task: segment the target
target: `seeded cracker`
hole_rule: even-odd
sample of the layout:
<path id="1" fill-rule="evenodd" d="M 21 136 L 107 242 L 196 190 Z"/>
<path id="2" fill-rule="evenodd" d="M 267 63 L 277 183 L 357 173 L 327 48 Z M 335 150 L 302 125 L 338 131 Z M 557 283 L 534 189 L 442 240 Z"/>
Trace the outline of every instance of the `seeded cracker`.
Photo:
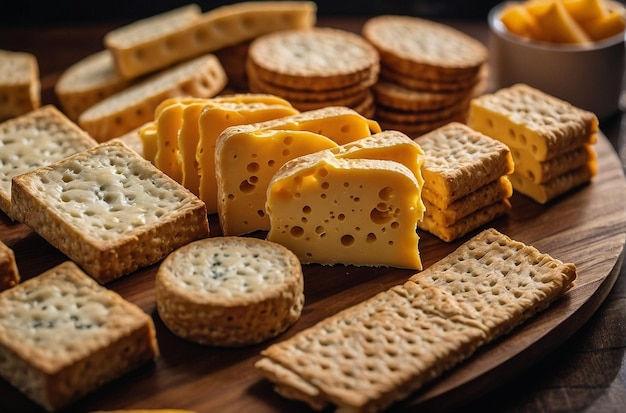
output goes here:
<path id="1" fill-rule="evenodd" d="M 477 348 L 508 332 L 537 312 L 544 309 L 571 286 L 576 276 L 574 264 L 566 264 L 522 243 L 514 241 L 490 228 L 471 239 L 454 252 L 424 271 L 415 275 L 406 283 L 392 288 L 324 320 L 286 340 L 266 348 L 256 365 L 276 386 L 276 390 L 284 396 L 307 402 L 313 408 L 324 408 L 331 404 L 343 412 L 378 412 L 420 388 L 455 365 L 471 356 Z"/>

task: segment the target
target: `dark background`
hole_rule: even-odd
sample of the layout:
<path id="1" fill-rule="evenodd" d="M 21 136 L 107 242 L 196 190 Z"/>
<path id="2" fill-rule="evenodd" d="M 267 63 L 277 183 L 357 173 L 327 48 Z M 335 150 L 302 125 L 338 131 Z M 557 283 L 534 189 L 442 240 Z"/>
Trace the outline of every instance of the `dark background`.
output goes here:
<path id="1" fill-rule="evenodd" d="M 0 23 L 3 27 L 16 26 L 38 26 L 51 24 L 86 23 L 130 20 L 145 17 L 172 9 L 176 7 L 192 3 L 198 4 L 205 11 L 223 5 L 237 2 L 238 1 L 184 0 L 73 0 L 3 0 L 0 10 Z M 382 14 L 402 14 L 436 18 L 486 18 L 487 12 L 499 0 L 482 0 L 476 1 L 458 0 L 318 0 L 318 15 L 341 15 L 364 16 Z"/>

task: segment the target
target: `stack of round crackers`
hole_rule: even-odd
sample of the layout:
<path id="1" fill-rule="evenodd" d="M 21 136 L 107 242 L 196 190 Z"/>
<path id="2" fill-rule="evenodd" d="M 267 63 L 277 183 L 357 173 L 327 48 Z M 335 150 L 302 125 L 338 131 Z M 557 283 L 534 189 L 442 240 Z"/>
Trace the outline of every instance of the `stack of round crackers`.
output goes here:
<path id="1" fill-rule="evenodd" d="M 453 121 L 465 122 L 471 98 L 483 92 L 486 87 L 484 70 L 488 55 L 486 47 L 475 39 L 446 25 L 414 17 L 384 15 L 371 18 L 363 25 L 362 34 L 378 51 L 380 56 L 380 80 L 372 87 L 376 108 L 376 118 L 383 128 L 399 130 L 413 137 L 418 136 Z"/>
<path id="2" fill-rule="evenodd" d="M 373 96 L 371 90 L 372 85 L 377 81 L 379 72 L 379 56 L 377 50 L 359 35 L 338 29 L 318 27 L 307 29 L 300 29 L 281 31 L 259 37 L 252 42 L 249 48 L 246 68 L 250 92 L 267 93 L 283 97 L 300 111 L 307 111 L 329 106 L 344 106 L 352 108 L 364 116 L 371 117 L 374 112 Z"/>

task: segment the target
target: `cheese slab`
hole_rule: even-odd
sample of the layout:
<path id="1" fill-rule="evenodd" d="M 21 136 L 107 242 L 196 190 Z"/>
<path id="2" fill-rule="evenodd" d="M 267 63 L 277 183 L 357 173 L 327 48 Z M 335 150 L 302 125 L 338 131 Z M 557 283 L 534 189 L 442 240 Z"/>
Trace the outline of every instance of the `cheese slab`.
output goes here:
<path id="1" fill-rule="evenodd" d="M 266 239 L 285 245 L 294 252 L 303 263 L 340 264 L 363 266 L 392 266 L 401 268 L 422 269 L 418 246 L 419 238 L 416 232 L 417 221 L 421 220 L 424 212 L 421 196 L 422 181 L 420 171 L 423 155 L 420 147 L 400 132 L 383 132 L 373 136 L 339 147 L 299 157 L 286 163 L 274 176 L 267 189 L 266 211 L 270 220 L 270 228 Z M 395 133 L 399 141 L 404 136 L 404 142 L 385 145 L 387 134 Z M 406 158 L 400 156 L 398 161 L 393 160 L 395 153 L 403 153 Z M 409 168 L 399 161 L 408 161 Z"/>
<path id="2" fill-rule="evenodd" d="M 14 177 L 12 187 L 12 212 L 17 220 L 24 223 L 79 265 L 98 282 L 105 283 L 163 259 L 171 251 L 189 242 L 209 236 L 209 230 L 205 206 L 199 199 L 122 143 L 115 140 L 78 153 L 53 164 Z"/>
<path id="3" fill-rule="evenodd" d="M 191 5 L 136 22 L 108 33 L 104 40 L 105 46 L 114 54 L 118 72 L 128 78 L 133 78 L 168 66 L 177 62 L 250 40 L 265 34 L 281 30 L 312 27 L 316 20 L 316 3 L 307 1 L 250 1 L 221 6 L 203 13 L 198 13 L 197 6 Z M 132 30 L 132 34 L 127 33 Z"/>
<path id="4" fill-rule="evenodd" d="M 265 212 L 266 192 L 271 178 L 284 163 L 299 156 L 351 142 L 371 135 L 373 131 L 380 131 L 378 124 L 349 108 L 340 106 L 323 108 L 265 122 L 228 128 L 218 137 L 215 150 L 215 170 L 217 181 L 217 209 L 223 233 L 231 235 L 239 235 L 260 230 L 269 230 L 269 218 Z"/>
<path id="5" fill-rule="evenodd" d="M 564 101 L 524 84 L 517 84 L 510 87 L 500 89 L 493 93 L 480 96 L 471 100 L 468 124 L 472 128 L 498 140 L 510 147 L 529 151 L 537 161 L 545 161 L 569 151 L 581 145 L 595 143 L 598 127 L 598 119 L 593 113 L 578 108 Z"/>
<path id="6" fill-rule="evenodd" d="M 50 412 L 59 411 L 73 402 L 109 382 L 154 359 L 159 353 L 154 324 L 151 317 L 135 305 L 125 300 L 118 294 L 99 285 L 79 269 L 74 263 L 67 261 L 0 294 L 0 375 L 27 396 Z"/>
<path id="7" fill-rule="evenodd" d="M 97 142 L 52 105 L 47 105 L 24 115 L 11 119 L 0 124 L 0 209 L 11 218 L 11 181 L 13 177 L 60 160 L 70 155 L 95 146 Z"/>

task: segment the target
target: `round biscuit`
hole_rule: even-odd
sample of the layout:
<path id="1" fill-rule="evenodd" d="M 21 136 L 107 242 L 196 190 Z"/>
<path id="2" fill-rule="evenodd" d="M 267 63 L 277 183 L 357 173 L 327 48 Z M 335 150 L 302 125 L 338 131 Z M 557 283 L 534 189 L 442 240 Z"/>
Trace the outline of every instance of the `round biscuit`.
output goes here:
<path id="1" fill-rule="evenodd" d="M 273 84 L 295 89 L 316 90 L 337 89 L 365 81 L 372 78 L 379 71 L 379 55 L 375 48 L 359 35 L 339 29 L 318 27 L 307 29 L 300 29 L 280 31 L 259 37 L 251 43 L 248 53 L 248 70 L 254 70 L 260 79 Z"/>
<path id="2" fill-rule="evenodd" d="M 470 36 L 447 25 L 411 16 L 387 15 L 382 15 L 371 18 L 363 25 L 362 34 L 367 40 L 373 44 L 380 53 L 381 65 L 393 67 L 396 72 L 414 76 L 421 72 L 429 74 L 425 78 L 431 79 L 435 76 L 452 79 L 472 77 L 470 73 L 476 73 L 481 65 L 487 61 L 488 53 L 487 49 L 482 43 Z"/>
<path id="3" fill-rule="evenodd" d="M 230 236 L 207 238 L 188 244 L 171 253 L 161 264 L 156 274 L 155 285 L 157 312 L 168 329 L 177 336 L 199 344 L 226 347 L 235 347 L 256 344 L 276 336 L 293 324 L 300 316 L 304 303 L 302 267 L 296 256 L 284 246 L 263 239 Z"/>

